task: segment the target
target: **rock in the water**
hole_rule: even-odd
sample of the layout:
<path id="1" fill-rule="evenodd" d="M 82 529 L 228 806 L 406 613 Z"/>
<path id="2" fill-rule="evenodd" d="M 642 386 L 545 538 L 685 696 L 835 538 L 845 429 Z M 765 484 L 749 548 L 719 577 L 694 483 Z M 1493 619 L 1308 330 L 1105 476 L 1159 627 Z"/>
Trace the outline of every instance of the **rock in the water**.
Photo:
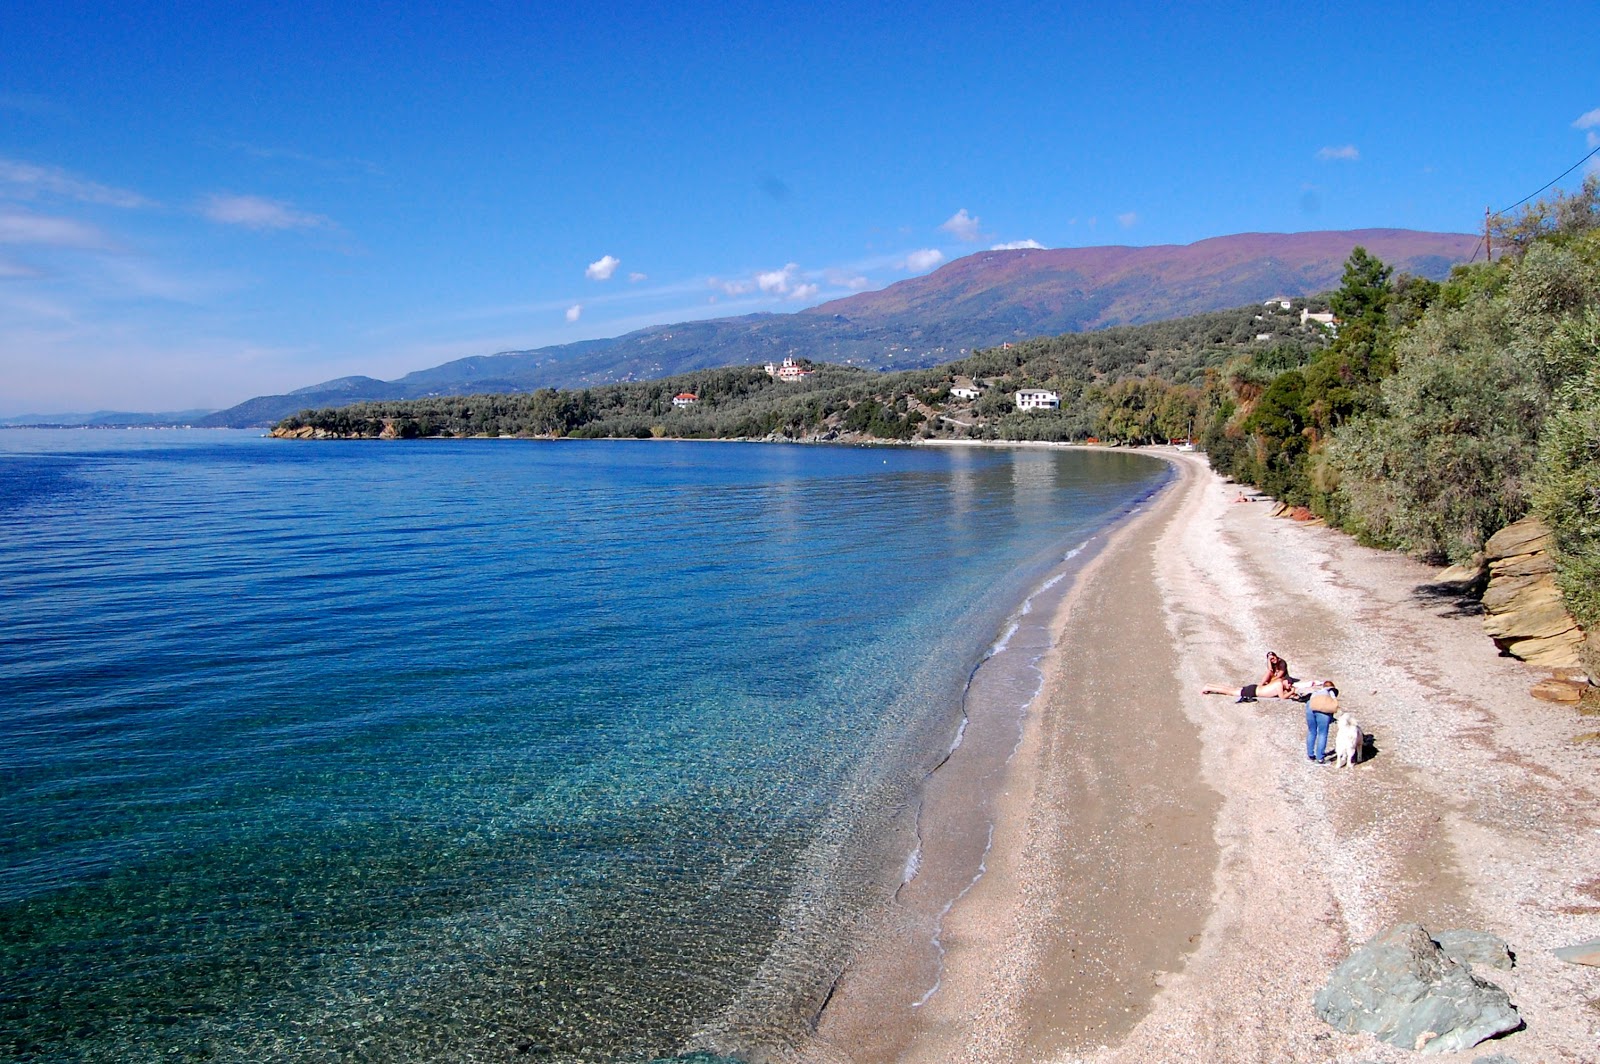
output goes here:
<path id="1" fill-rule="evenodd" d="M 1468 967 L 1450 958 L 1419 924 L 1402 924 L 1382 932 L 1352 954 L 1333 974 L 1314 999 L 1317 1016 L 1347 1034 L 1363 1030 L 1390 1044 L 1427 1053 L 1456 1052 L 1521 1026 L 1521 1019 L 1503 990 L 1476 977 Z"/>
<path id="2" fill-rule="evenodd" d="M 1557 958 L 1570 963 L 1593 966 L 1600 966 L 1600 938 L 1557 949 L 1553 951 Z"/>
<path id="3" fill-rule="evenodd" d="M 1440 931 L 1431 937 L 1446 955 L 1459 963 L 1479 965 L 1510 971 L 1514 966 L 1513 958 L 1505 941 L 1491 933 L 1462 929 Z"/>

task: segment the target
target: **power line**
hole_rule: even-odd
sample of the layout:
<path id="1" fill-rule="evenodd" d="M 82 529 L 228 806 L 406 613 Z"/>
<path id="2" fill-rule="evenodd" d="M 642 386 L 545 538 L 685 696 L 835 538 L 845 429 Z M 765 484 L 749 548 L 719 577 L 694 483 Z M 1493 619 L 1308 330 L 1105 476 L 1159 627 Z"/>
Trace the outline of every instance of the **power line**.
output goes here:
<path id="1" fill-rule="evenodd" d="M 1528 202 L 1553 186 L 1590 159 L 1600 153 L 1600 146 L 1597 146 L 1565 171 L 1533 193 L 1514 204 L 1497 213 L 1505 214 Z"/>

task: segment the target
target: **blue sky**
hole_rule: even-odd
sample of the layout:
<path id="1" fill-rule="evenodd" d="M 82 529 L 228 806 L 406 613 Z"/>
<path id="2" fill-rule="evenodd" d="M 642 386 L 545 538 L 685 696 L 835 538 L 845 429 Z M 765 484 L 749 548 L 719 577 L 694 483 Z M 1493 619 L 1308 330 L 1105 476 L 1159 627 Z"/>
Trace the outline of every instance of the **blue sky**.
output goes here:
<path id="1" fill-rule="evenodd" d="M 214 408 L 352 373 L 389 379 L 454 358 L 618 334 L 647 324 L 805 306 L 903 279 L 975 250 L 1025 240 L 1048 246 L 1182 243 L 1235 232 L 1388 227 L 1475 232 L 1486 206 L 1508 207 L 1600 145 L 1600 75 L 1593 1 L 1509 7 L 1476 3 L 1198 6 L 931 3 L 916 11 L 837 4 L 696 6 L 543 4 L 227 5 L 0 1 L 0 413 Z"/>

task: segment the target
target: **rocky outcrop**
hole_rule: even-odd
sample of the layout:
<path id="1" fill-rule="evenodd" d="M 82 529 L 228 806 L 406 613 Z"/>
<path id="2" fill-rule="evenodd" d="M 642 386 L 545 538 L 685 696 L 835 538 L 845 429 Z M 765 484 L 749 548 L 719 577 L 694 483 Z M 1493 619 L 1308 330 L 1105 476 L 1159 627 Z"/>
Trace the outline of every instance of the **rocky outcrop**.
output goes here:
<path id="1" fill-rule="evenodd" d="M 1333 974 L 1315 998 L 1315 1011 L 1321 1019 L 1345 1033 L 1366 1032 L 1404 1049 L 1429 1053 L 1453 1052 L 1467 1049 L 1488 1038 L 1517 1029 L 1523 1022 L 1504 991 L 1474 975 L 1470 966 L 1452 958 L 1419 924 L 1402 924 L 1382 932 L 1352 954 Z M 1485 948 L 1484 943 L 1474 938 L 1456 942 L 1473 953 Z"/>
<path id="2" fill-rule="evenodd" d="M 324 429 L 308 426 L 291 429 L 280 426 L 272 429 L 269 435 L 274 438 L 297 439 L 315 439 L 322 440 L 343 438 L 340 434 Z"/>
<path id="3" fill-rule="evenodd" d="M 1576 666 L 1584 634 L 1567 610 L 1555 577 L 1554 561 L 1550 553 L 1552 538 L 1550 531 L 1538 518 L 1529 516 L 1506 527 L 1489 539 L 1484 551 L 1490 577 L 1482 597 L 1485 630 L 1503 652 L 1534 664 L 1553 666 Z"/>

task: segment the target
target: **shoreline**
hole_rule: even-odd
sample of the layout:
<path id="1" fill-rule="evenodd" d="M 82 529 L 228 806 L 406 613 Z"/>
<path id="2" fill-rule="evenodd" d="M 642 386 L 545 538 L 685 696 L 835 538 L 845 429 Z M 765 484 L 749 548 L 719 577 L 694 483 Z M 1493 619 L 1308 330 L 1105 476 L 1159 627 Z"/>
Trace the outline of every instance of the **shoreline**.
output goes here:
<path id="1" fill-rule="evenodd" d="M 1043 607 L 1032 627 L 1034 686 L 1018 719 L 994 720 L 996 701 L 985 688 L 1006 682 L 1003 676 L 985 675 L 986 660 L 974 674 L 972 697 L 986 712 L 972 718 L 968 742 L 926 782 L 919 819 L 926 849 L 919 873 L 900 890 L 888 919 L 892 932 L 861 953 L 842 977 L 818 1021 L 817 1043 L 804 1058 L 866 1062 L 950 1058 L 950 1037 L 966 1018 L 952 1015 L 948 1002 L 973 1000 L 971 955 L 988 955 L 996 943 L 973 929 L 971 912 L 987 916 L 998 909 L 1024 911 L 1035 926 L 1052 906 L 1043 897 L 1020 903 L 1018 863 L 1028 846 L 1028 810 L 1039 804 L 1039 787 L 1061 784 L 1038 765 L 1041 719 L 1056 719 L 1051 707 L 1062 684 L 1064 635 L 1080 614 L 1100 607 L 1084 600 L 1103 585 L 1099 575 L 1162 524 L 1189 473 L 1167 454 L 1104 448 L 1119 453 L 1144 453 L 1173 467 L 1173 476 L 1085 544 L 1085 554 L 1066 566 L 1021 607 Z M 1073 880 L 1053 896 L 1088 892 L 1087 865 L 1057 872 Z M 1034 442 L 1017 446 L 1063 450 L 1057 444 Z M 1112 643 L 1126 640 L 1127 632 L 1106 633 Z M 1101 733 L 1114 730 L 1110 718 L 1099 721 Z M 1117 614 L 1130 621 L 1135 618 L 1123 607 Z M 1140 785 L 1158 782 L 1140 773 Z M 1155 775 L 1170 776 L 1170 764 Z M 983 442 L 977 446 L 1014 446 Z"/>
<path id="2" fill-rule="evenodd" d="M 1150 1061 L 1396 1061 L 1413 1056 L 1366 1035 L 1341 1035 L 1314 1017 L 1310 998 L 1349 951 L 1388 926 L 1414 919 L 1433 931 L 1465 926 L 1501 935 L 1519 958 L 1512 972 L 1478 971 L 1507 990 L 1526 1022 L 1525 1030 L 1439 1059 L 1464 1063 L 1498 1051 L 1523 1061 L 1592 1061 L 1600 1044 L 1600 970 L 1561 963 L 1550 950 L 1600 935 L 1600 745 L 1573 741 L 1593 726 L 1568 708 L 1537 702 L 1526 691 L 1543 672 L 1498 654 L 1472 613 L 1414 592 L 1432 571 L 1409 558 L 1361 547 L 1339 532 L 1268 517 L 1268 505 L 1230 505 L 1236 489 L 1209 470 L 1202 455 L 1147 450 L 1182 474 L 1140 513 L 1119 524 L 1058 609 L 1041 693 L 1028 710 L 1023 739 L 996 789 L 998 814 L 981 876 L 942 916 L 943 971 L 937 994 L 909 1013 L 904 963 L 882 948 L 865 952 L 844 975 L 802 1060 L 1146 1063 Z M 1307 763 L 1297 703 L 1242 704 L 1197 694 L 1201 683 L 1252 679 L 1267 648 L 1284 653 L 1298 676 L 1334 676 L 1378 749 L 1373 760 L 1346 771 Z"/>

